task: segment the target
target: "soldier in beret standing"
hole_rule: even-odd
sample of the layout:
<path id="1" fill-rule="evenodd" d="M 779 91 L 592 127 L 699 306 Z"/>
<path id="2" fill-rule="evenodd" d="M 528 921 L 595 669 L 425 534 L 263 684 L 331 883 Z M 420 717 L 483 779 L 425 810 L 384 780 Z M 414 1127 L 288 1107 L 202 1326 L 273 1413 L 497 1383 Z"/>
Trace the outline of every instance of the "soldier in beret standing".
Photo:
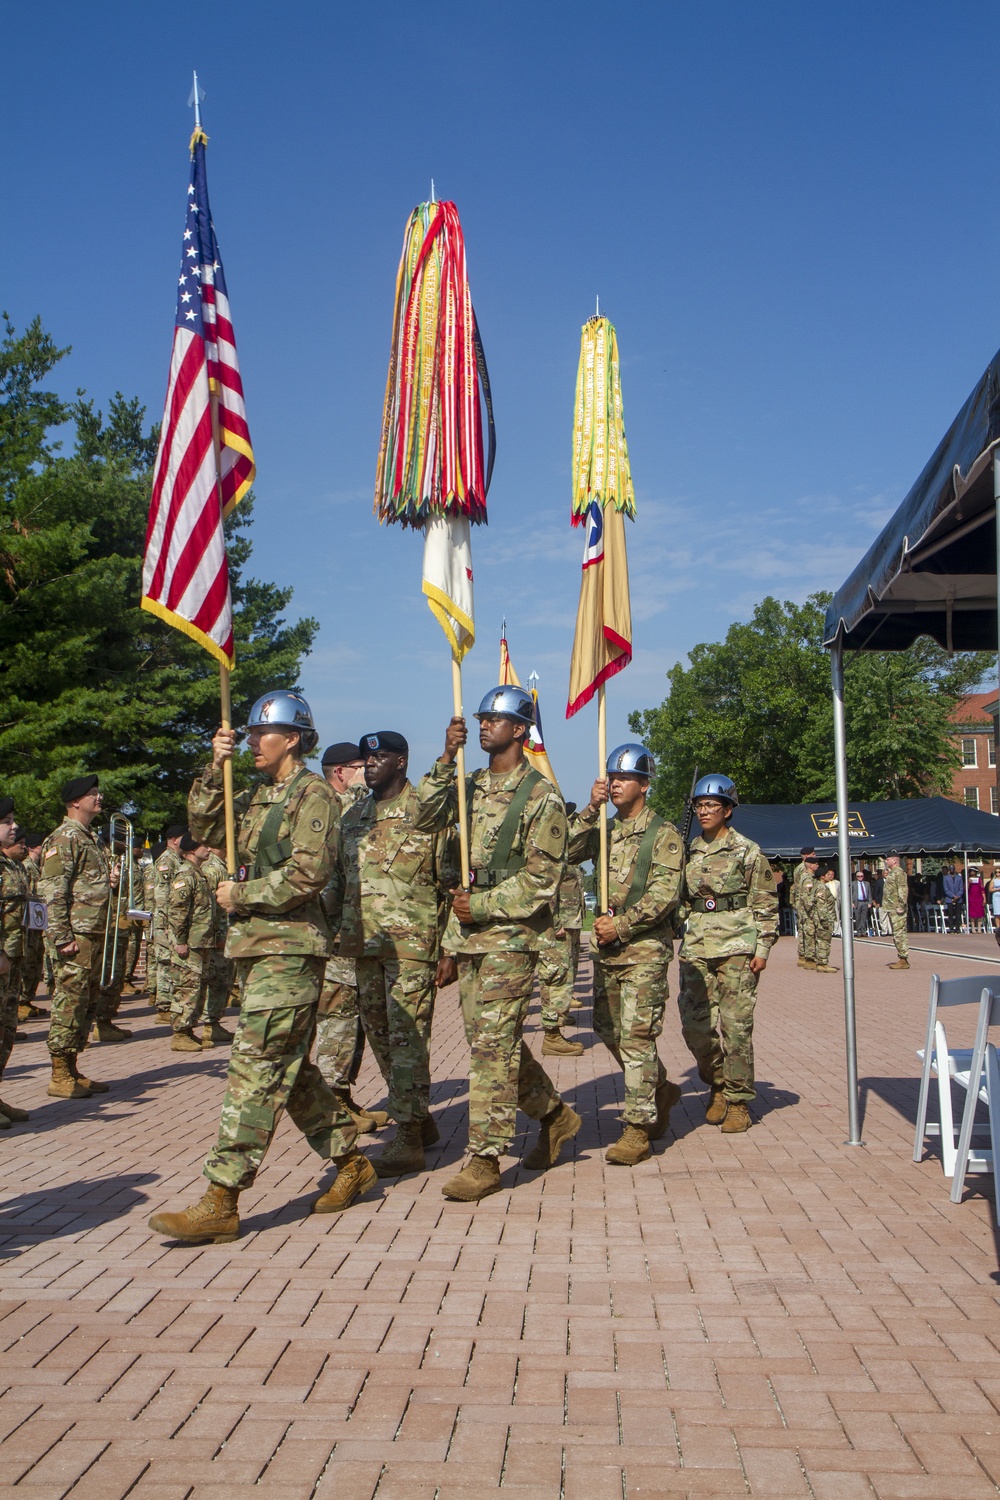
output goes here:
<path id="1" fill-rule="evenodd" d="M 48 904 L 49 919 L 48 938 L 55 972 L 48 1043 L 53 1071 L 47 1093 L 56 1098 L 79 1098 L 107 1092 L 110 1085 L 83 1077 L 77 1069 L 77 1055 L 84 1049 L 99 1003 L 104 932 L 111 893 L 111 877 L 108 858 L 91 826 L 101 809 L 102 799 L 96 774 L 72 778 L 61 790 L 67 816 L 43 844 L 39 893 Z"/>

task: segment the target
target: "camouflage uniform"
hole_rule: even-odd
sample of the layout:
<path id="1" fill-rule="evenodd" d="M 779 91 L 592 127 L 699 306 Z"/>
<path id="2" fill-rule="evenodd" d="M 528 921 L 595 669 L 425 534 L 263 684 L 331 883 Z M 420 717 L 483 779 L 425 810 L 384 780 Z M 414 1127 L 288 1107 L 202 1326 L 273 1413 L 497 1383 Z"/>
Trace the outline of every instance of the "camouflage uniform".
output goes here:
<path id="1" fill-rule="evenodd" d="M 334 930 L 334 951 L 326 965 L 317 1022 L 316 1063 L 328 1084 L 339 1093 L 348 1095 L 360 1069 L 365 1039 L 361 1021 L 355 960 L 340 954 L 338 933 Z M 339 817 L 369 795 L 366 785 L 355 785 L 342 792 L 331 789 Z"/>
<path id="2" fill-rule="evenodd" d="M 284 1109 L 319 1155 L 330 1160 L 350 1153 L 357 1135 L 353 1119 L 309 1059 L 325 962 L 330 950 L 330 935 L 319 897 L 330 876 L 337 845 L 337 811 L 330 786 L 320 777 L 300 766 L 284 783 L 261 783 L 249 798 L 242 796 L 237 855 L 250 878 L 235 888 L 236 915 L 227 932 L 226 955 L 236 960 L 242 1006 L 231 1053 L 217 1144 L 203 1169 L 210 1182 L 242 1190 L 252 1184 Z M 201 841 L 218 847 L 225 840 L 222 770 L 209 765 L 193 784 L 188 805 L 191 833 Z M 257 850 L 273 803 L 284 804 L 271 851 Z"/>
<path id="3" fill-rule="evenodd" d="M 172 1011 L 172 946 L 170 941 L 168 913 L 170 884 L 181 864 L 180 854 L 167 847 L 153 865 L 153 901 L 152 936 L 155 953 L 156 979 L 156 1009 L 162 1013 Z"/>
<path id="4" fill-rule="evenodd" d="M 48 946 L 55 972 L 48 1043 L 51 1055 L 75 1057 L 85 1047 L 99 1002 L 103 944 L 110 892 L 110 869 L 106 853 L 91 829 L 68 817 L 43 843 L 39 893 L 49 906 Z M 69 958 L 59 954 L 57 950 L 75 940 L 80 950 Z"/>
<path id="5" fill-rule="evenodd" d="M 796 919 L 799 953 L 800 957 L 811 963 L 816 961 L 816 934 L 814 916 L 815 888 L 818 882 L 811 868 L 802 866 L 802 875 L 798 877 L 798 885 L 796 899 Z"/>
<path id="6" fill-rule="evenodd" d="M 813 883 L 813 896 L 811 913 L 815 944 L 815 956 L 817 965 L 828 965 L 832 940 L 836 923 L 837 907 L 833 887 L 827 882 L 818 880 Z"/>
<path id="7" fill-rule="evenodd" d="M 219 1022 L 228 1003 L 234 980 L 234 966 L 225 953 L 225 942 L 228 930 L 227 914 L 219 907 L 214 898 L 219 884 L 229 878 L 224 860 L 213 852 L 208 855 L 201 868 L 201 872 L 206 880 L 213 899 L 214 923 L 214 934 L 207 961 L 207 986 L 204 1011 L 205 1020 Z"/>
<path id="8" fill-rule="evenodd" d="M 811 869 L 801 860 L 794 869 L 790 896 L 790 904 L 796 914 L 796 928 L 798 959 L 814 957 L 814 951 L 806 952 L 806 922 L 801 912 L 801 894 L 803 882 L 807 879 L 814 880 Z"/>
<path id="9" fill-rule="evenodd" d="M 620 944 L 599 945 L 593 932 L 590 947 L 594 963 L 594 1031 L 625 1072 L 624 1121 L 649 1127 L 658 1118 L 654 1092 L 667 1076 L 658 1055 L 656 1041 L 661 1032 L 668 987 L 668 967 L 673 954 L 672 914 L 680 895 L 684 849 L 675 825 L 665 821 L 656 831 L 649 874 L 643 892 L 633 904 L 627 905 L 639 852 L 654 812 L 647 805 L 632 820 L 616 816 L 609 822 L 609 902 Z M 569 857 L 576 862 L 599 857 L 599 810 L 585 808 L 570 823 Z"/>
<path id="10" fill-rule="evenodd" d="M 893 939 L 899 960 L 908 960 L 909 949 L 907 929 L 908 879 L 906 872 L 901 864 L 884 872 L 882 899 L 882 910 L 890 924 Z"/>
<path id="11" fill-rule="evenodd" d="M 400 1125 L 425 1120 L 431 1106 L 429 1053 L 440 933 L 447 910 L 447 893 L 459 881 L 448 831 L 432 834 L 415 831 L 416 792 L 408 780 L 397 798 L 378 801 L 371 794 L 348 810 L 341 821 L 338 861 L 323 901 L 333 926 L 340 931 L 340 955 L 355 961 L 362 1024 L 389 1090 L 388 1111 Z"/>
<path id="12" fill-rule="evenodd" d="M 153 862 L 149 861 L 141 865 L 142 893 L 142 909 L 151 913 L 148 922 L 141 924 L 144 929 L 145 949 L 145 987 L 151 1003 L 157 1007 L 157 973 L 154 934 L 155 912 L 155 868 Z"/>
<path id="13" fill-rule="evenodd" d="M 758 976 L 748 968 L 751 956 L 765 959 L 777 938 L 778 906 L 773 872 L 758 846 L 729 826 L 711 845 L 699 835 L 692 840 L 687 859 L 680 917 L 687 923 L 681 949 L 679 1008 L 685 1042 L 695 1057 L 702 1080 L 713 1087 L 722 1087 L 727 1103 L 748 1102 L 755 1097 L 752 1028 Z"/>
<path id="14" fill-rule="evenodd" d="M 214 896 L 202 871 L 188 859 L 182 858 L 180 867 L 170 883 L 167 915 L 172 946 L 171 951 L 172 1027 L 175 1032 L 190 1031 L 201 1017 L 205 1006 L 209 961 L 215 940 L 216 924 Z M 188 946 L 188 953 L 183 958 L 177 951 L 179 946 Z"/>
<path id="15" fill-rule="evenodd" d="M 18 998 L 20 1005 L 32 1004 L 42 976 L 45 950 L 44 931 L 28 928 L 25 932 L 25 951 L 23 960 L 20 991 Z M 28 883 L 30 897 L 38 898 L 39 868 L 29 855 L 22 866 Z"/>
<path id="16" fill-rule="evenodd" d="M 0 851 L 0 948 L 7 955 L 10 965 L 8 972 L 0 977 L 0 1078 L 13 1048 L 17 1025 L 17 1013 L 24 945 L 24 931 L 21 925 L 24 914 L 24 903 L 28 888 L 27 879 L 20 864 Z"/>
<path id="17" fill-rule="evenodd" d="M 517 1106 L 538 1121 L 560 1106 L 560 1096 L 522 1038 L 539 946 L 552 930 L 552 905 L 565 867 L 567 830 L 563 801 L 551 784 L 542 777 L 533 785 L 518 824 L 506 874 L 490 887 L 472 890 L 470 901 L 474 924 L 462 928 L 451 911 L 442 947 L 458 959 L 460 994 L 466 1035 L 470 1046 L 469 1147 L 471 1154 L 497 1158 L 507 1150 L 514 1136 Z M 512 771 L 498 776 L 483 768 L 467 777 L 471 868 L 485 872 L 506 813 L 529 768 L 524 760 Z M 438 760 L 418 785 L 415 826 L 430 832 L 450 828 L 458 814 L 455 767 Z"/>
<path id="18" fill-rule="evenodd" d="M 572 1003 L 579 962 L 583 913 L 583 889 L 580 871 L 575 864 L 569 864 L 560 883 L 553 909 L 554 928 L 551 936 L 539 950 L 537 963 L 542 1025 L 545 1030 L 560 1029 L 566 1022 Z"/>

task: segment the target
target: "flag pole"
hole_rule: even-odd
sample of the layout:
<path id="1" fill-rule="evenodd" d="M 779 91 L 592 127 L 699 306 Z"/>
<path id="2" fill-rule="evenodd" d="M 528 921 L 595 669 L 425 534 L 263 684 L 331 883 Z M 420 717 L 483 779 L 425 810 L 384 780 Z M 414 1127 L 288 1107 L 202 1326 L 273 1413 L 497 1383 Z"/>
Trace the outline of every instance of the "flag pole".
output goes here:
<path id="1" fill-rule="evenodd" d="M 468 813 L 466 789 L 465 748 L 460 745 L 457 750 L 456 760 L 459 832 L 462 888 L 467 890 L 471 888 L 470 871 Z M 452 652 L 453 711 L 456 717 L 463 717 L 461 664 L 457 654 Z"/>
<path id="2" fill-rule="evenodd" d="M 600 841 L 599 854 L 599 878 L 600 912 L 605 915 L 608 911 L 609 897 L 608 828 L 608 818 L 607 801 L 600 806 L 599 837 Z M 607 732 L 605 686 L 602 682 L 598 689 L 598 736 L 599 780 L 607 777 Z"/>
<path id="3" fill-rule="evenodd" d="M 223 784 L 227 874 L 234 880 L 237 872 L 237 858 L 235 824 L 233 766 L 231 757 L 223 762 Z M 210 389 L 210 407 L 216 468 L 216 482 L 221 514 L 223 505 L 221 479 L 221 439 L 218 412 L 218 393 Z M 232 730 L 231 683 L 231 671 L 228 665 L 220 661 L 220 722 L 222 730 Z"/>

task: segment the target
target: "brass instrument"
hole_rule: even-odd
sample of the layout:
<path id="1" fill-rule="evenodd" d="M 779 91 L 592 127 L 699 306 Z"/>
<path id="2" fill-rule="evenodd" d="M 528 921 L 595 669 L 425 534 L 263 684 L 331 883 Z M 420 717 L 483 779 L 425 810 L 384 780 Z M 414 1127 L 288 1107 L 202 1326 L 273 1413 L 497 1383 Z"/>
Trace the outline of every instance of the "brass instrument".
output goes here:
<path id="1" fill-rule="evenodd" d="M 127 920 L 149 921 L 151 914 L 136 907 L 133 880 L 134 831 L 131 821 L 122 812 L 109 815 L 108 844 L 113 871 L 115 862 L 115 844 L 122 841 L 125 851 L 120 861 L 118 884 L 109 903 L 105 927 L 100 984 L 103 988 L 114 975 L 117 963 L 120 933 L 127 929 Z M 127 888 L 122 876 L 126 867 L 128 872 Z"/>

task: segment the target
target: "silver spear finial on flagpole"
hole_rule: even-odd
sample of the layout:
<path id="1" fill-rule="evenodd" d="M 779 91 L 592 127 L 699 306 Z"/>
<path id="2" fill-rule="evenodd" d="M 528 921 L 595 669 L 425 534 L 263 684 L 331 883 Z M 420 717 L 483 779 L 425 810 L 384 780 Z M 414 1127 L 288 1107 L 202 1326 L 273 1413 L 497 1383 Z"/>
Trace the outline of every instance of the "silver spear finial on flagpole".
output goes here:
<path id="1" fill-rule="evenodd" d="M 200 102 L 206 97 L 204 90 L 199 87 L 197 73 L 195 70 L 193 73 L 193 86 L 188 102 L 189 106 L 193 105 L 194 113 L 195 129 L 200 131 L 201 127 Z"/>
<path id="2" fill-rule="evenodd" d="M 437 199 L 436 200 L 435 182 L 432 176 L 430 187 L 430 203 L 436 203 Z"/>

